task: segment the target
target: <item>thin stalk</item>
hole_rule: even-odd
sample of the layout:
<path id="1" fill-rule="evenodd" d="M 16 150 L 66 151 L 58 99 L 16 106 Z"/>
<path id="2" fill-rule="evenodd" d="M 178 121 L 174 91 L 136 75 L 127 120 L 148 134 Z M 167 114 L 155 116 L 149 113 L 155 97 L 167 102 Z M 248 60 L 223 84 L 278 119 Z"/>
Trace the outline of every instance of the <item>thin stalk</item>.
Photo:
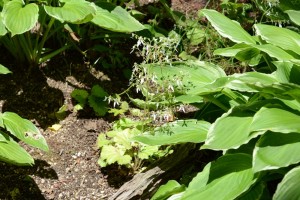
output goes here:
<path id="1" fill-rule="evenodd" d="M 73 45 L 68 44 L 70 45 L 66 45 L 62 47 L 61 48 L 54 51 L 41 58 L 40 58 L 38 62 L 41 63 L 46 61 L 58 54 L 64 51 Z"/>
<path id="2" fill-rule="evenodd" d="M 40 58 L 41 57 L 41 53 L 45 43 L 48 38 L 48 35 L 51 28 L 55 21 L 55 20 L 56 19 L 52 18 L 51 19 L 44 34 L 42 38 L 42 40 L 39 45 L 38 49 L 37 58 Z"/>

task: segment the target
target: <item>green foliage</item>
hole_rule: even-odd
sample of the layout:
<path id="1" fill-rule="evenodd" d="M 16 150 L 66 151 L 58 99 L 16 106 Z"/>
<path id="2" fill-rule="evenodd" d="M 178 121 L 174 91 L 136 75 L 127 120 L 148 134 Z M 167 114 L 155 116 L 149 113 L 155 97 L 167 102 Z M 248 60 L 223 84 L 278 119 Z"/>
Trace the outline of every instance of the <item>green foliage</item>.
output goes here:
<path id="1" fill-rule="evenodd" d="M 135 142 L 133 139 L 135 136 L 140 135 L 143 131 L 144 126 L 148 123 L 145 121 L 134 121 L 128 118 L 121 118 L 120 120 L 115 122 L 113 126 L 113 130 L 106 133 L 100 133 L 98 137 L 97 144 L 101 151 L 100 157 L 98 163 L 101 167 L 105 167 L 114 163 L 121 165 L 125 165 L 126 167 L 130 168 L 134 171 L 140 170 L 144 162 L 150 161 L 154 158 L 160 157 L 166 154 L 168 152 L 165 150 L 161 150 L 159 145 L 150 146 L 145 144 Z"/>
<path id="2" fill-rule="evenodd" d="M 90 95 L 86 90 L 80 89 L 76 89 L 72 91 L 71 95 L 78 103 L 78 104 L 74 106 L 74 110 L 77 111 L 83 109 L 87 103 L 95 112 L 97 116 L 103 116 L 107 113 L 108 109 L 108 105 L 106 101 L 106 97 L 108 96 L 107 92 L 100 86 L 98 85 L 94 85 L 91 90 Z"/>
<path id="3" fill-rule="evenodd" d="M 28 120 L 22 118 L 18 115 L 14 113 L 10 112 L 0 113 L 0 160 L 4 162 L 10 163 L 16 165 L 33 165 L 34 161 L 32 157 L 14 140 L 16 138 L 21 141 L 33 147 L 35 147 L 45 151 L 49 150 L 45 139 L 37 128 L 33 123 Z M 0 74 L 6 74 L 11 73 L 7 68 L 0 64 Z"/>
<path id="4" fill-rule="evenodd" d="M 299 199 L 299 193 L 296 188 L 300 185 L 298 180 L 300 159 L 297 153 L 299 151 L 300 131 L 299 127 L 300 119 L 299 109 L 300 105 L 299 66 L 299 34 L 288 29 L 268 25 L 258 24 L 254 26 L 257 36 L 253 36 L 242 30 L 241 26 L 215 11 L 203 9 L 203 13 L 221 35 L 228 38 L 237 44 L 232 47 L 215 51 L 217 54 L 236 58 L 253 64 L 253 66 L 268 65 L 270 74 L 255 72 L 246 72 L 242 74 L 224 75 L 218 77 L 208 74 L 203 74 L 191 71 L 192 75 L 198 76 L 197 80 L 205 79 L 210 81 L 198 82 L 186 86 L 185 94 L 192 94 L 203 98 L 201 109 L 211 104 L 223 109 L 222 116 L 215 115 L 213 121 L 209 127 L 201 149 L 222 150 L 224 155 L 209 164 L 193 179 L 185 190 L 169 194 L 169 187 L 162 186 L 154 196 L 167 194 L 160 199 L 270 199 L 272 195 L 274 199 Z M 145 143 L 151 143 L 156 140 L 166 142 L 162 144 L 173 143 L 170 139 L 165 139 L 158 134 L 150 137 L 141 137 Z M 272 173 L 281 174 L 275 194 L 268 190 L 272 180 Z M 153 71 L 152 76 L 165 77 L 161 80 L 170 79 L 168 72 L 161 70 Z M 184 142 L 184 137 L 178 139 Z M 210 112 L 206 109 L 201 112 Z M 164 83 L 157 81 L 158 85 Z M 212 77 L 211 81 L 207 76 Z"/>
<path id="5" fill-rule="evenodd" d="M 0 160 L 5 162 L 10 163 L 17 165 L 30 165 L 34 164 L 33 158 L 16 142 L 13 140 L 12 136 L 26 143 L 27 144 L 45 151 L 48 151 L 48 147 L 44 138 L 36 127 L 28 120 L 22 118 L 18 115 L 14 113 L 8 112 L 0 113 L 0 127 L 3 128 L 0 132 Z"/>
<path id="6" fill-rule="evenodd" d="M 3 1 L 0 22 L 0 28 L 1 42 L 10 52 L 15 57 L 22 63 L 27 62 L 31 65 L 36 65 L 46 61 L 54 56 L 75 45 L 75 44 L 72 40 L 80 41 L 77 37 L 74 37 L 74 31 L 70 25 L 77 27 L 81 24 L 91 22 L 94 24 L 103 28 L 117 32 L 132 32 L 144 29 L 144 27 L 127 12 L 122 8 L 117 6 L 111 11 L 101 8 L 102 4 L 98 5 L 84 0 L 71 0 L 67 1 L 63 0 L 25 2 L 20 0 Z M 70 34 L 70 38 L 66 35 L 62 42 L 61 40 L 62 46 L 55 50 L 50 50 L 44 46 L 46 41 L 53 37 L 57 41 L 59 40 L 57 34 L 57 33 L 61 34 L 65 31 Z M 7 34 L 9 31 L 10 35 Z"/>

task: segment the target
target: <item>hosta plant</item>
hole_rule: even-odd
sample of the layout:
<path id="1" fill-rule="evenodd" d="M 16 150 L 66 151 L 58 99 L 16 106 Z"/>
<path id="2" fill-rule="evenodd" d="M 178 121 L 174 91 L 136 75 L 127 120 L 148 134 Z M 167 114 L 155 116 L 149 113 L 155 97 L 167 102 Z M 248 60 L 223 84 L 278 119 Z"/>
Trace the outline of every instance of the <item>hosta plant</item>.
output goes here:
<path id="1" fill-rule="evenodd" d="M 48 152 L 48 147 L 45 139 L 35 125 L 31 121 L 24 119 L 15 113 L 9 112 L 0 113 L 0 161 L 6 162 L 11 164 L 20 165 L 30 165 L 34 164 L 34 161 L 30 154 L 19 145 L 17 141 L 21 141 L 33 147 L 35 147 Z M 8 69 L 1 65 L 0 68 L 0 74 L 6 74 L 11 72 Z"/>
<path id="2" fill-rule="evenodd" d="M 0 41 L 10 52 L 15 57 L 21 62 L 27 61 L 30 65 L 35 65 L 44 62 L 75 44 L 73 40 L 79 42 L 79 39 L 74 32 L 73 28 L 81 24 L 90 22 L 108 30 L 119 32 L 132 32 L 144 29 L 144 26 L 137 21 L 126 11 L 122 8 L 118 6 L 109 11 L 101 7 L 101 4 L 97 5 L 91 2 L 83 0 L 50 0 L 44 1 L 2 0 L 0 3 L 2 10 L 0 20 Z M 59 39 L 58 35 L 62 35 L 65 31 L 70 37 L 66 36 L 67 39 L 61 40 L 61 47 L 55 50 L 46 48 L 46 43 L 50 38 L 58 44 Z"/>
<path id="3" fill-rule="evenodd" d="M 232 21 L 216 11 L 210 10 L 201 10 L 211 23 L 214 28 L 223 36 L 238 44 L 225 49 L 216 50 L 216 54 L 242 59 L 253 66 L 260 64 L 261 69 L 267 66 L 269 73 L 264 73 L 252 71 L 241 74 L 226 75 L 219 66 L 205 65 L 207 72 L 214 69 L 220 73 L 202 73 L 201 68 L 196 70 L 187 62 L 184 68 L 171 68 L 170 72 L 165 66 L 151 64 L 152 75 L 157 77 L 158 82 L 168 78 L 173 80 L 172 71 L 185 74 L 187 84 L 183 84 L 187 89 L 176 92 L 190 97 L 188 103 L 196 103 L 200 109 L 198 117 L 206 119 L 209 112 L 209 120 L 212 122 L 204 132 L 205 137 L 200 136 L 193 142 L 202 143 L 201 149 L 208 149 L 223 152 L 223 156 L 207 164 L 186 187 L 175 181 L 170 181 L 159 189 L 152 199 L 229 199 L 298 199 L 300 195 L 299 190 L 300 183 L 298 179 L 300 158 L 298 154 L 300 146 L 300 87 L 299 79 L 300 65 L 299 58 L 300 34 L 287 29 L 274 26 L 259 24 L 255 24 L 256 36 L 252 36 L 242 29 L 238 23 Z M 135 138 L 145 144 L 151 145 L 153 140 L 164 140 L 164 144 L 171 143 L 169 139 L 164 139 L 158 134 L 149 136 L 145 134 Z M 219 108 L 218 112 L 209 109 L 212 105 Z M 182 124 L 182 129 L 190 127 Z M 190 73 L 184 73 L 190 69 Z M 204 130 L 198 129 L 199 133 Z"/>

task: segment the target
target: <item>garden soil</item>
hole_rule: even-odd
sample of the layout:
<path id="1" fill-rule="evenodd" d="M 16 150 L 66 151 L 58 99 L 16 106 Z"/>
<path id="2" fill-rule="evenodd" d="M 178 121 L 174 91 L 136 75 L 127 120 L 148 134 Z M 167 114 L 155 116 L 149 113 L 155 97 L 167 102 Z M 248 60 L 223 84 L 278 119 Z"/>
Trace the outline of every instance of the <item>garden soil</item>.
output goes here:
<path id="1" fill-rule="evenodd" d="M 50 149 L 48 153 L 20 144 L 35 158 L 35 165 L 28 167 L 19 167 L 0 163 L 0 199 L 20 199 L 24 200 L 55 199 L 106 199 L 116 192 L 119 187 L 131 178 L 127 171 L 117 166 L 111 166 L 106 169 L 101 169 L 97 162 L 100 152 L 96 146 L 96 142 L 98 134 L 109 130 L 115 117 L 109 115 L 103 118 L 97 117 L 90 108 L 80 112 L 74 112 L 74 103 L 70 95 L 75 88 L 90 89 L 93 85 L 98 84 L 110 94 L 122 92 L 128 85 L 128 80 L 123 77 L 121 70 L 101 70 L 90 67 L 89 63 L 84 61 L 81 55 L 75 54 L 62 55 L 58 56 L 52 61 L 35 68 L 17 67 L 11 62 L 12 58 L 5 56 L 5 52 L 0 52 L 4 59 L 1 63 L 11 69 L 13 74 L 1 75 L 0 84 L 0 112 L 10 111 L 30 120 L 37 126 L 46 139 Z M 171 4 L 173 8 L 185 13 L 194 11 L 205 5 L 206 1 L 192 0 L 173 0 Z M 64 105 L 66 110 L 61 116 L 56 113 Z"/>

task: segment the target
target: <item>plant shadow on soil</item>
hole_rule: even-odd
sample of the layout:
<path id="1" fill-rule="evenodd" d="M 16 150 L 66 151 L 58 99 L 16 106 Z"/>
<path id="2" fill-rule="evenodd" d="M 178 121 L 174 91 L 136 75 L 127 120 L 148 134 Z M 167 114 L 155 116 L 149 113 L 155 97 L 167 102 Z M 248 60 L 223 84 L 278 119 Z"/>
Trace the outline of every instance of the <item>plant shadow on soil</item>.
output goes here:
<path id="1" fill-rule="evenodd" d="M 113 121 L 114 117 L 108 115 L 103 118 L 98 118 L 91 109 L 86 109 L 78 113 L 73 112 L 74 103 L 70 95 L 74 88 L 78 88 L 90 90 L 93 85 L 98 84 L 102 87 L 110 94 L 121 92 L 128 86 L 128 81 L 123 75 L 121 70 L 115 70 L 108 69 L 104 72 L 100 69 L 95 68 L 90 66 L 84 62 L 82 56 L 75 52 L 68 52 L 69 54 L 57 56 L 45 65 L 30 69 L 21 67 L 13 63 L 9 55 L 6 61 L 1 60 L 0 63 L 9 68 L 14 73 L 5 75 L 1 75 L 0 84 L 0 112 L 14 112 L 31 121 L 39 128 L 46 139 L 50 149 L 51 153 L 36 153 L 41 151 L 35 149 L 29 152 L 34 158 L 41 159 L 36 161 L 35 165 L 31 167 L 18 167 L 10 165 L 4 163 L 0 163 L 1 178 L 0 189 L 0 199 L 58 199 L 59 195 L 64 194 L 60 198 L 68 199 L 76 194 L 87 197 L 89 194 L 91 199 L 101 199 L 111 195 L 114 191 L 130 178 L 126 175 L 125 170 L 121 170 L 117 167 L 102 169 L 97 165 L 97 160 L 99 156 L 99 151 L 95 146 L 97 135 L 109 129 L 109 123 Z M 65 119 L 61 121 L 56 118 L 55 114 L 62 105 L 67 105 L 68 111 Z M 49 163 L 51 164 L 51 176 L 45 176 L 39 173 L 38 169 L 44 169 Z M 56 133 L 52 132 L 47 128 L 57 123 L 62 124 L 62 128 Z M 63 180 L 73 176 L 75 177 L 72 183 L 67 184 L 60 181 Z M 78 187 L 84 179 L 90 180 L 82 188 Z M 56 184 L 60 184 L 57 189 L 50 188 Z M 72 158 L 79 153 L 83 156 Z M 86 178 L 82 179 L 82 175 L 86 175 Z M 8 52 L 3 52 L 4 56 Z M 28 151 L 28 146 L 24 148 Z M 68 167 L 70 171 L 66 170 Z"/>
<path id="2" fill-rule="evenodd" d="M 41 191 L 31 176 L 37 176 L 42 178 L 53 179 L 58 179 L 58 175 L 56 174 L 55 170 L 52 169 L 48 163 L 42 160 L 36 160 L 34 165 L 30 167 L 22 167 L 14 166 L 4 163 L 0 163 L 0 170 L 1 168 L 0 179 L 1 179 L 0 186 L 1 190 L 0 195 L 0 199 L 40 199 L 45 199 Z"/>

